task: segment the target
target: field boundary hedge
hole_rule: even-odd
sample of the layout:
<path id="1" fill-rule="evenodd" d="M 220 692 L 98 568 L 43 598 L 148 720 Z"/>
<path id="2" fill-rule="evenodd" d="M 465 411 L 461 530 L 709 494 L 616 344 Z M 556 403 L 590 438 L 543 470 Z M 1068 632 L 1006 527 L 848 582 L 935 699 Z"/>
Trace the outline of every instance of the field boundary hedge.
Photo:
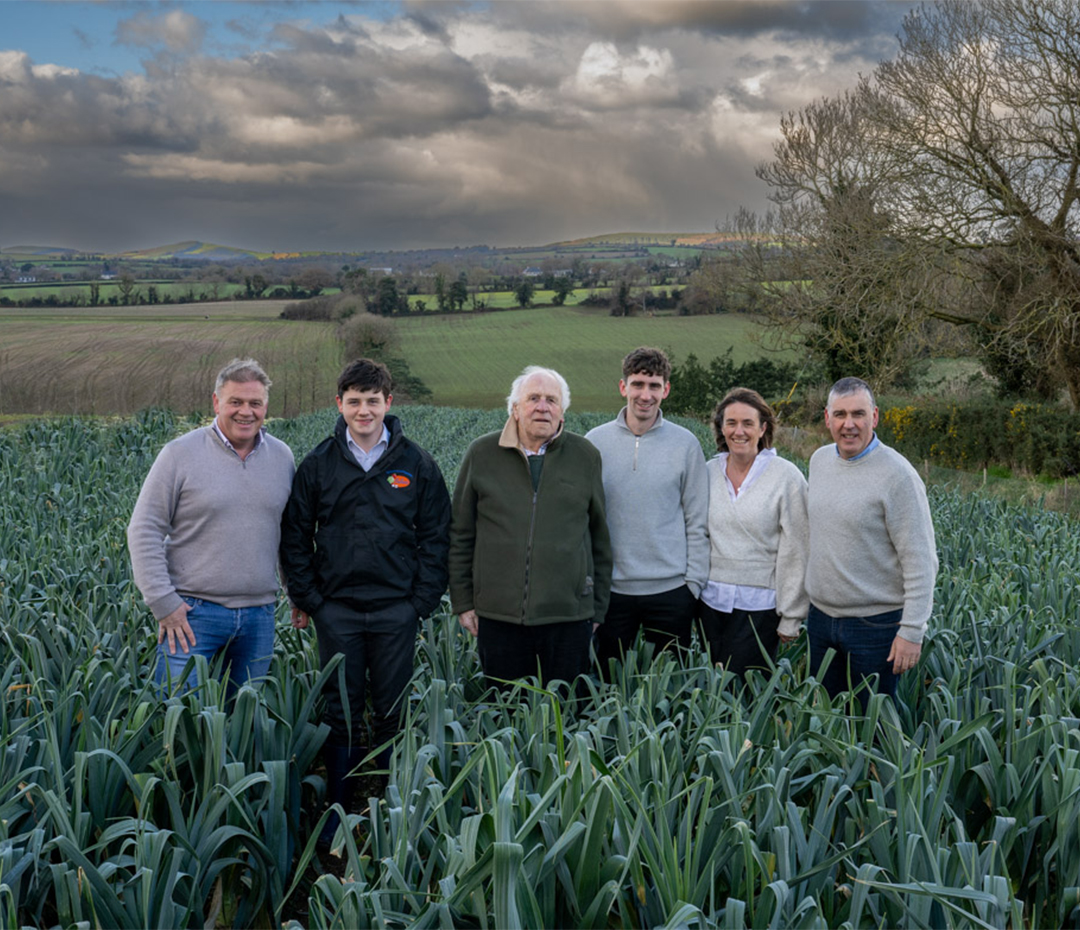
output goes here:
<path id="1" fill-rule="evenodd" d="M 1080 415 L 1056 405 L 990 398 L 981 398 L 968 401 L 925 400 L 883 410 L 877 430 L 884 441 L 912 459 L 966 470 L 1004 466 L 1014 471 L 1052 478 L 1072 477 L 1080 473 Z"/>

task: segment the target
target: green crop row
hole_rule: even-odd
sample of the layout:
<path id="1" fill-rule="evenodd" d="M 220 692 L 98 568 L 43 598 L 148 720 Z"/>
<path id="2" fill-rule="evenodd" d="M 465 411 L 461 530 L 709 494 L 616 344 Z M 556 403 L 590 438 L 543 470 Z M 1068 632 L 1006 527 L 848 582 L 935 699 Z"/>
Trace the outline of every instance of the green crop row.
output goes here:
<path id="1" fill-rule="evenodd" d="M 808 674 L 802 644 L 783 652 L 776 670 L 737 690 L 696 651 L 681 661 L 634 651 L 611 684 L 592 683 L 576 705 L 527 684 L 506 696 L 485 691 L 473 644 L 445 611 L 423 625 L 405 732 L 394 749 L 388 789 L 352 820 L 359 832 L 339 835 L 341 866 L 324 874 L 314 849 L 324 788 L 316 757 L 327 731 L 320 721 L 320 695 L 339 683 L 336 666 L 320 673 L 313 635 L 282 623 L 269 679 L 259 690 L 244 686 L 227 712 L 221 688 L 203 664 L 198 691 L 160 700 L 149 686 L 156 631 L 131 582 L 123 531 L 140 483 L 162 443 L 191 424 L 162 411 L 116 422 L 69 419 L 0 432 L 0 818 L 0 926 L 581 927 L 974 927 L 1075 926 L 1080 919 L 1080 617 L 1080 533 L 1060 515 L 936 489 L 931 492 L 942 566 L 930 632 L 918 672 L 901 678 L 898 705 L 874 698 L 865 717 L 849 702 L 832 702 Z M 467 442 L 502 423 L 502 413 L 417 407 L 400 410 L 407 432 L 435 453 L 450 483 Z M 326 434 L 334 417 L 328 412 L 270 424 L 300 456 Z M 603 417 L 575 418 L 570 427 L 582 430 Z"/>

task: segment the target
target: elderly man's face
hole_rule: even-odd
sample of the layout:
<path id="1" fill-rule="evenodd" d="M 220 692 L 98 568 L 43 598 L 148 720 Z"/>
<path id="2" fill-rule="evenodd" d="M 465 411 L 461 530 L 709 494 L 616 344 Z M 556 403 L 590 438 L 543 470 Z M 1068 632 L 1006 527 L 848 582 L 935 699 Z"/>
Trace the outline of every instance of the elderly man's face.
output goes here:
<path id="1" fill-rule="evenodd" d="M 841 457 L 847 459 L 852 458 L 865 450 L 872 440 L 874 430 L 878 423 L 878 409 L 873 406 L 869 395 L 864 389 L 851 394 L 831 397 L 825 412 L 825 421 Z"/>
<path id="2" fill-rule="evenodd" d="M 523 444 L 531 451 L 535 451 L 555 435 L 563 419 L 560 385 L 548 375 L 538 374 L 530 377 L 522 386 L 521 399 L 513 405 L 513 416 L 517 422 L 519 436 Z"/>

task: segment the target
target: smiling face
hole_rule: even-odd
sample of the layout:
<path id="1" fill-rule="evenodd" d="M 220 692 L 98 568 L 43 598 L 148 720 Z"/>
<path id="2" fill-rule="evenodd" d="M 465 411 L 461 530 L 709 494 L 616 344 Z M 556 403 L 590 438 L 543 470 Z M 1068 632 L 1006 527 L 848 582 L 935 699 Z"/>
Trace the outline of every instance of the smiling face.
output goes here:
<path id="1" fill-rule="evenodd" d="M 555 436 L 563 419 L 560 384 L 548 375 L 536 374 L 527 379 L 521 387 L 519 400 L 513 404 L 512 413 L 517 423 L 519 439 L 526 448 L 533 452 L 538 451 L 541 446 Z"/>
<path id="2" fill-rule="evenodd" d="M 267 388 L 260 381 L 249 381 L 243 382 L 225 381 L 218 392 L 213 393 L 213 407 L 218 427 L 236 451 L 242 453 L 252 449 L 265 419 L 268 396 Z"/>
<path id="3" fill-rule="evenodd" d="M 830 397 L 825 413 L 826 424 L 842 458 L 850 459 L 865 450 L 872 440 L 875 429 L 878 423 L 878 409 L 874 406 L 868 393 L 864 389 L 854 393 Z"/>
<path id="4" fill-rule="evenodd" d="M 730 456 L 738 461 L 752 461 L 758 453 L 760 442 L 766 430 L 758 410 L 748 404 L 733 401 L 724 408 L 721 424 L 722 433 Z"/>
<path id="5" fill-rule="evenodd" d="M 385 417 L 392 403 L 392 395 L 385 395 L 379 390 L 360 390 L 353 388 L 347 388 L 343 395 L 337 397 L 337 406 L 345 421 L 350 435 L 355 443 L 368 453 L 381 440 Z"/>
<path id="6" fill-rule="evenodd" d="M 656 421 L 660 410 L 661 401 L 669 395 L 671 383 L 659 375 L 640 372 L 632 374 L 627 378 L 620 380 L 619 387 L 621 395 L 627 399 L 627 424 L 633 433 L 640 435 L 650 429 Z"/>

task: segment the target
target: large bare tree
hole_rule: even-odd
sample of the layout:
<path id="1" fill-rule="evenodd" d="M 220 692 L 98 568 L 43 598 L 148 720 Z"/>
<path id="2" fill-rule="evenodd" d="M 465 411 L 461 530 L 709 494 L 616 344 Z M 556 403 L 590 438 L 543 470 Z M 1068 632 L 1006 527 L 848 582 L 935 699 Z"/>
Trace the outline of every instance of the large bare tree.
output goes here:
<path id="1" fill-rule="evenodd" d="M 1077 234 L 1077 200 L 1080 169 L 1080 5 L 1070 0 L 987 0 L 981 3 L 945 1 L 914 10 L 904 21 L 898 54 L 847 95 L 814 103 L 783 120 L 773 160 L 758 169 L 777 204 L 777 250 L 789 263 L 788 274 L 807 273 L 774 293 L 773 319 L 796 318 L 824 339 L 852 332 L 880 342 L 883 361 L 893 348 L 902 351 L 923 320 L 934 318 L 970 327 L 992 370 L 1021 386 L 1047 393 L 1066 387 L 1073 405 L 1080 408 L 1080 241 Z"/>

